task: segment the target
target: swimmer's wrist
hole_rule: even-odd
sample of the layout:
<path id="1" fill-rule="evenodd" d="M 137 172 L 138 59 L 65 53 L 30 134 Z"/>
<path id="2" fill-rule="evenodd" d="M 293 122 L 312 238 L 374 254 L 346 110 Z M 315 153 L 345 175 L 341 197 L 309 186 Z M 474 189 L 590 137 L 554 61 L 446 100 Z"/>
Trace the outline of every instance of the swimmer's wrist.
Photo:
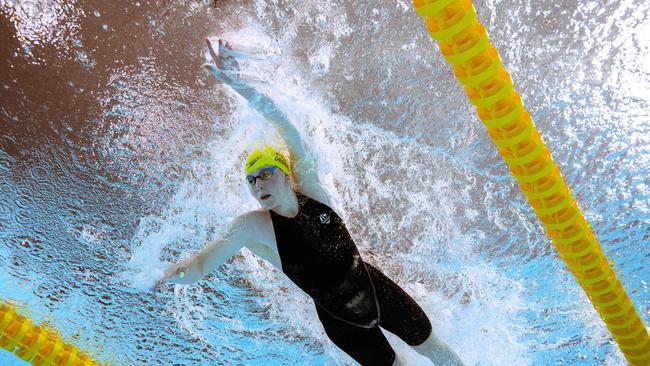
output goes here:
<path id="1" fill-rule="evenodd" d="M 193 275 L 192 272 L 192 268 L 188 266 L 184 265 L 177 267 L 173 275 L 173 281 L 178 283 L 181 284 L 188 284 L 192 282 Z"/>

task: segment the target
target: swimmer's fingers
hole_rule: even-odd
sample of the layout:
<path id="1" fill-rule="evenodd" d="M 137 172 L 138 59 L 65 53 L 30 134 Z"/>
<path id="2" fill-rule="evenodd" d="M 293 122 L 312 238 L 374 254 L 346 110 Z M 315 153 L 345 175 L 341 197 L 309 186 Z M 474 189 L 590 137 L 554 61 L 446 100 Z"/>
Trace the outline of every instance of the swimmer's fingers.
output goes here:
<path id="1" fill-rule="evenodd" d="M 165 282 L 165 280 L 164 278 L 160 278 L 155 284 L 153 288 L 156 291 L 160 290 L 160 289 Z"/>
<path id="2" fill-rule="evenodd" d="M 218 40 L 218 48 L 216 51 L 214 48 L 211 41 L 206 37 L 205 41 L 207 45 L 209 53 L 216 67 L 225 71 L 232 71 L 234 72 L 239 70 L 239 64 L 233 55 L 231 47 L 227 42 L 225 42 L 221 39 Z"/>
<path id="3" fill-rule="evenodd" d="M 169 277 L 165 274 L 156 282 L 153 289 L 156 291 L 160 290 L 163 285 L 167 282 L 168 278 Z"/>
<path id="4" fill-rule="evenodd" d="M 207 45 L 211 57 L 216 63 L 216 61 L 219 57 L 212 47 L 212 44 L 208 38 L 205 38 L 205 41 Z"/>

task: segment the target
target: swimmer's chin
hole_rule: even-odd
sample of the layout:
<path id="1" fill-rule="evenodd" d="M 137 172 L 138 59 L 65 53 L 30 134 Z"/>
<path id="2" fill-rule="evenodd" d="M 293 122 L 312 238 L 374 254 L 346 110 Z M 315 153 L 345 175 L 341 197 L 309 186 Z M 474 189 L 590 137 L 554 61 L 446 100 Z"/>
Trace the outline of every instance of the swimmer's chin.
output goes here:
<path id="1" fill-rule="evenodd" d="M 257 199 L 262 208 L 271 210 L 274 206 L 275 200 L 273 196 L 269 194 L 266 194 Z"/>

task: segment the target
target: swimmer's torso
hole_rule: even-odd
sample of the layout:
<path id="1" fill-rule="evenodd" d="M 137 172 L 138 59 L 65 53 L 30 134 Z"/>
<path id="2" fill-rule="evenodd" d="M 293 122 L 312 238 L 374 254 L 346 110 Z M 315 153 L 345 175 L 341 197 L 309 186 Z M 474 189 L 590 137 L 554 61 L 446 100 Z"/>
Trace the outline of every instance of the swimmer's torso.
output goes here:
<path id="1" fill-rule="evenodd" d="M 355 245 L 341 218 L 329 207 L 317 201 L 297 193 L 299 212 L 294 218 L 283 217 L 270 210 L 270 215 L 282 271 L 318 304 L 338 319 L 361 326 L 373 326 L 377 321 L 379 315 L 372 283 Z"/>

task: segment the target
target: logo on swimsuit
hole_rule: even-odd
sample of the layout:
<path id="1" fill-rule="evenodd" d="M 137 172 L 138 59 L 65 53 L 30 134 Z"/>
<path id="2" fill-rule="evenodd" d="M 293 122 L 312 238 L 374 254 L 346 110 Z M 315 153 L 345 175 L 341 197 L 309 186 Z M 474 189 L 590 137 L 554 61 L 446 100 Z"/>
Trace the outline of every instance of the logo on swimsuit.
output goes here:
<path id="1" fill-rule="evenodd" d="M 319 216 L 319 218 L 322 224 L 329 224 L 330 222 L 330 216 L 326 213 L 321 213 Z"/>

